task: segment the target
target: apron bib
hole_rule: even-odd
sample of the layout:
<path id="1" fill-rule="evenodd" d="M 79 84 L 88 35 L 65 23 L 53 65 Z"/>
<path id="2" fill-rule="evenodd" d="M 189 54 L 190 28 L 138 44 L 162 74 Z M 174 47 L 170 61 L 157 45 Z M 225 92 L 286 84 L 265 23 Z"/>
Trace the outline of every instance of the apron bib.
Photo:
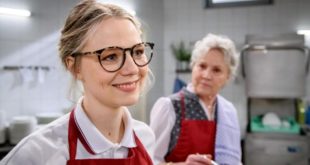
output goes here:
<path id="1" fill-rule="evenodd" d="M 99 164 L 103 165 L 107 164 L 108 165 L 152 165 L 152 162 L 150 158 L 143 145 L 135 134 L 134 132 L 134 135 L 135 141 L 137 145 L 136 147 L 128 149 L 128 157 L 126 158 L 116 159 L 112 158 L 98 159 L 75 159 L 76 155 L 77 145 L 78 138 L 80 140 L 84 147 L 89 153 L 94 154 L 96 153 L 94 153 L 86 142 L 83 136 L 79 130 L 76 124 L 74 117 L 74 110 L 73 110 L 70 115 L 69 122 L 68 137 L 69 145 L 69 160 L 67 161 L 67 165 L 99 165 Z"/>
<path id="2" fill-rule="evenodd" d="M 189 154 L 208 154 L 212 155 L 212 159 L 214 160 L 215 143 L 216 127 L 216 121 L 200 120 L 196 120 L 186 119 L 186 114 L 185 105 L 184 94 L 181 90 L 180 94 L 181 100 L 181 122 L 180 133 L 176 145 L 171 152 L 167 154 L 165 158 L 166 162 L 184 162 Z"/>

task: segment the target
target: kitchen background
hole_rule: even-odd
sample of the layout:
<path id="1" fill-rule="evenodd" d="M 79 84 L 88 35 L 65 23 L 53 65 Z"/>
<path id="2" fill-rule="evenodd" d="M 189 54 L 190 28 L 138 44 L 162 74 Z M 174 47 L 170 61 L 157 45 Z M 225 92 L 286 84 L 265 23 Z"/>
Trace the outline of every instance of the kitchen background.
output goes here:
<path id="1" fill-rule="evenodd" d="M 245 42 L 245 35 L 251 34 L 276 35 L 286 33 L 295 33 L 300 29 L 310 29 L 310 0 L 274 0 L 273 5 L 265 5 L 219 8 L 205 8 L 205 0 L 126 0 L 126 4 L 134 9 L 138 17 L 142 20 L 147 36 L 147 40 L 155 43 L 155 54 L 151 65 L 156 81 L 153 87 L 141 101 L 139 105 L 132 108 L 134 116 L 148 123 L 149 119 L 149 113 L 153 104 L 159 97 L 171 94 L 173 90 L 176 66 L 176 60 L 172 54 L 170 46 L 181 41 L 190 46 L 208 33 L 224 34 L 234 40 L 240 52 Z M 66 112 L 72 108 L 73 103 L 68 97 L 68 91 L 70 84 L 69 74 L 65 72 L 58 57 L 57 46 L 60 34 L 60 30 L 69 11 L 79 0 L 0 0 L 0 6 L 27 9 L 32 12 L 31 17 L 23 18 L 0 15 L 0 111 L 8 123 L 14 116 L 23 115 L 35 115 L 41 113 L 61 113 Z M 245 90 L 245 83 L 239 75 L 236 80 L 229 83 L 222 92 L 225 97 L 233 102 L 237 108 L 243 137 L 246 131 L 247 120 L 247 112 Z M 190 73 L 178 73 L 184 81 L 189 81 Z M 310 100 L 310 83 L 307 83 L 307 88 L 305 100 Z M 308 37 L 306 45 L 310 46 Z M 112 2 L 122 3 L 120 0 Z M 13 67 L 25 67 L 17 69 Z M 309 75 L 306 76 L 309 82 Z"/>

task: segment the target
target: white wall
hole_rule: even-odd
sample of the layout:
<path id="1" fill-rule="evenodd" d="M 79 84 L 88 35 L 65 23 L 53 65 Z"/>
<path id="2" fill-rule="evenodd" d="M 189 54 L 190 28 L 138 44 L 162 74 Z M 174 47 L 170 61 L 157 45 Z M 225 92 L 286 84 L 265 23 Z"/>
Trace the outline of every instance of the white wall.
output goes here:
<path id="1" fill-rule="evenodd" d="M 21 18 L 17 17 L 0 15 L 0 110 L 5 111 L 8 122 L 12 116 L 21 115 L 32 115 L 43 112 L 62 112 L 62 110 L 69 107 L 72 103 L 67 99 L 68 77 L 69 77 L 62 67 L 58 55 L 57 46 L 60 34 L 60 30 L 63 25 L 66 16 L 71 8 L 78 0 L 13 0 L 0 0 L 0 6 L 25 9 L 32 11 L 32 16 L 28 18 Z M 43 71 L 45 78 L 43 83 L 39 83 L 37 78 L 38 70 L 26 70 L 28 80 L 23 78 L 19 70 L 4 70 L 2 66 L 47 66 L 51 68 L 49 71 Z"/>
<path id="2" fill-rule="evenodd" d="M 137 15 L 142 21 L 144 26 L 144 30 L 146 33 L 146 40 L 150 41 L 155 43 L 155 50 L 153 58 L 150 64 L 150 67 L 155 77 L 155 84 L 147 94 L 146 97 L 145 109 L 136 109 L 136 111 L 145 111 L 145 120 L 148 124 L 149 120 L 149 113 L 155 101 L 161 96 L 163 96 L 164 92 L 163 90 L 165 85 L 163 80 L 164 80 L 164 61 L 166 54 L 163 53 L 164 38 L 163 34 L 164 30 L 164 15 L 163 0 L 134 0 L 135 6 L 136 4 Z"/>
<path id="3" fill-rule="evenodd" d="M 171 53 L 170 44 L 178 42 L 182 40 L 186 43 L 193 43 L 203 37 L 208 33 L 225 34 L 235 41 L 239 50 L 244 43 L 245 35 L 248 34 L 269 34 L 271 35 L 292 32 L 296 32 L 297 29 L 310 29 L 310 0 L 275 0 L 273 5 L 263 6 L 238 7 L 222 8 L 204 8 L 204 0 L 166 0 L 164 3 L 164 54 L 165 58 L 164 63 L 164 94 L 167 95 L 171 93 L 173 88 L 173 83 L 175 75 L 175 61 Z M 244 86 L 242 79 L 238 81 L 230 83 L 222 92 L 223 95 L 234 103 L 238 110 L 241 126 L 244 132 L 245 129 L 247 118 L 246 102 Z M 308 82 L 308 98 L 310 95 L 310 87 Z M 185 75 L 186 79 L 190 77 L 189 75 Z"/>

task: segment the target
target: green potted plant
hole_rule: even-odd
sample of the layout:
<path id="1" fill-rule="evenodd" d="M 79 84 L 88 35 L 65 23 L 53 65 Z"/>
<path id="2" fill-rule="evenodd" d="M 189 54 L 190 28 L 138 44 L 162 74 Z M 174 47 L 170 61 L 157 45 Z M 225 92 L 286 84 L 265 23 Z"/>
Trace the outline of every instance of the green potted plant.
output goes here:
<path id="1" fill-rule="evenodd" d="M 191 51 L 187 48 L 186 48 L 184 43 L 182 40 L 178 45 L 171 44 L 171 48 L 172 52 L 175 57 L 177 61 L 177 70 L 189 70 L 189 64 L 191 56 Z"/>

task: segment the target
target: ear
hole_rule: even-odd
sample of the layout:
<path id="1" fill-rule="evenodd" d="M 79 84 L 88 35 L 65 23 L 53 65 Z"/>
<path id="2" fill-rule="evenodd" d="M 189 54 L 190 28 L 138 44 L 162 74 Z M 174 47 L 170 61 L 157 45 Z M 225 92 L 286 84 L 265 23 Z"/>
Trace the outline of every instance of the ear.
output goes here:
<path id="1" fill-rule="evenodd" d="M 67 57 L 65 63 L 66 61 L 66 66 L 67 68 L 75 78 L 79 79 L 80 76 L 79 75 L 80 70 L 78 65 L 77 67 L 75 66 L 79 64 L 76 64 L 77 61 L 75 60 L 77 59 L 71 56 L 69 56 Z"/>
<path id="2" fill-rule="evenodd" d="M 75 58 L 71 56 L 67 56 L 65 60 L 65 63 L 68 70 L 73 74 L 76 72 L 73 70 L 75 70 L 74 67 L 75 62 Z"/>

